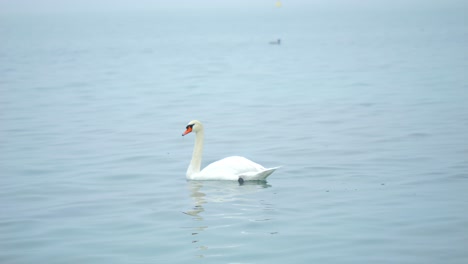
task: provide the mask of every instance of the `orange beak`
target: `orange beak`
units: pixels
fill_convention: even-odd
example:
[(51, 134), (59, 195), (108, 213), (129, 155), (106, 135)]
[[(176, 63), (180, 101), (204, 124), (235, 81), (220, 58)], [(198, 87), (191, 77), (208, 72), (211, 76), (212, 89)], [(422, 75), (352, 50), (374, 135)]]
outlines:
[(192, 132), (192, 126), (188, 126), (186, 130), (182, 135), (183, 136), (184, 136)]

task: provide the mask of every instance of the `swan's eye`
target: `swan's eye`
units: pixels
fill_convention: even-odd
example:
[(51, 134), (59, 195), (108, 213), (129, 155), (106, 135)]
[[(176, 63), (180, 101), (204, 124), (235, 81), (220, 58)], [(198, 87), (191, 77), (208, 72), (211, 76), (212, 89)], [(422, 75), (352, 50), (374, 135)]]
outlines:
[(194, 124), (189, 124), (191, 125), (187, 125), (186, 128), (186, 129), (193, 128)]

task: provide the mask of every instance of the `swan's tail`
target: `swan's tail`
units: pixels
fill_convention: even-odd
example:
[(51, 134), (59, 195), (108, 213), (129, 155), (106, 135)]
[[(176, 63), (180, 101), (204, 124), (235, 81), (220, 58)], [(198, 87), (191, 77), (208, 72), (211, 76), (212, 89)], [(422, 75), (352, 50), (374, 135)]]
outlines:
[(241, 175), (240, 178), (241, 178), (245, 181), (263, 181), (277, 169), (281, 167), (275, 167), (273, 168), (268, 168), (260, 172), (252, 174)]

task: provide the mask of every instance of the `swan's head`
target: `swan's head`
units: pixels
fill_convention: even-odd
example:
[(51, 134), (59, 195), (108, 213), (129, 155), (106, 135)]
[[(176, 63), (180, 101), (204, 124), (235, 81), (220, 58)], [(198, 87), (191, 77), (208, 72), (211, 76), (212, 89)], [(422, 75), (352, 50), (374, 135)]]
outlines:
[(200, 121), (196, 120), (193, 120), (189, 122), (186, 127), (186, 131), (181, 135), (184, 136), (192, 132), (194, 132), (196, 133), (204, 129)]

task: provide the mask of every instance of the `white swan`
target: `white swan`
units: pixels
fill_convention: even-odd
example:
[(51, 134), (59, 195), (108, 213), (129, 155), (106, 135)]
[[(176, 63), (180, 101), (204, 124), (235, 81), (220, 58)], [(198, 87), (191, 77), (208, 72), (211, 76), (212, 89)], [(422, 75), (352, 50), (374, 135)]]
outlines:
[(204, 134), (203, 126), (199, 120), (193, 120), (188, 123), (186, 130), (182, 135), (183, 136), (195, 131), (195, 144), (191, 161), (186, 174), (187, 179), (192, 180), (233, 180), (241, 182), (245, 181), (264, 180), (279, 167), (271, 168), (265, 168), (258, 164), (243, 157), (235, 156), (228, 157), (212, 163), (210, 164), (201, 171), (201, 164), (203, 148)]

